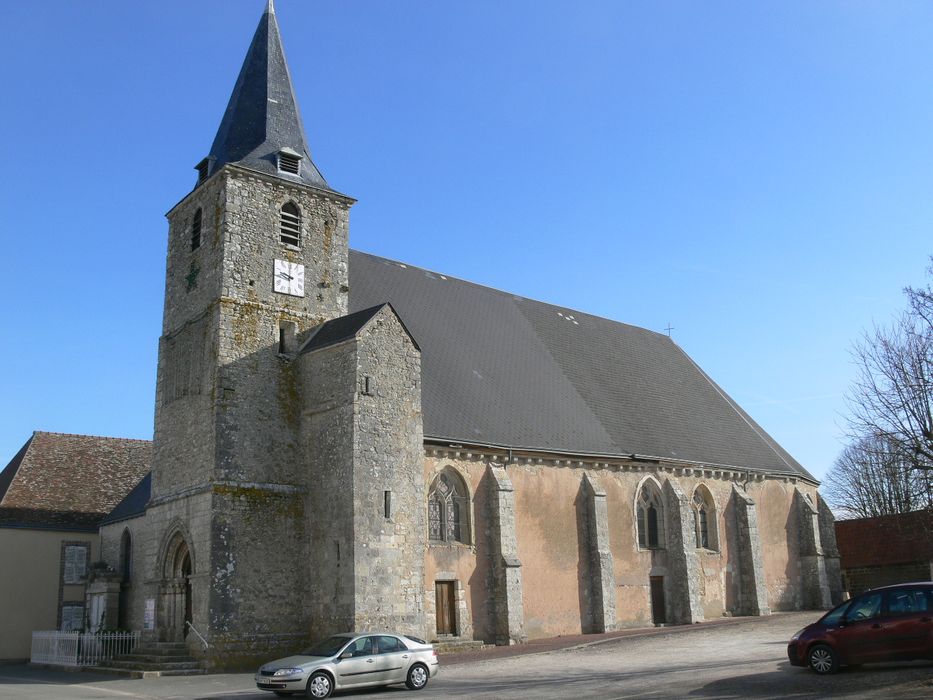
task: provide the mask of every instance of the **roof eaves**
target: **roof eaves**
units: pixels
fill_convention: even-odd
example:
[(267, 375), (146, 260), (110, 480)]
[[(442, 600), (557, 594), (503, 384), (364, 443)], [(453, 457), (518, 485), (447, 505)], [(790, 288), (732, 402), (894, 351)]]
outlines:
[(546, 447), (483, 443), (457, 438), (429, 435), (425, 434), (424, 439), (426, 443), (436, 443), (441, 446), (464, 450), (471, 449), (487, 449), (508, 452), (536, 453), (543, 455), (555, 455), (568, 458), (571, 462), (575, 459), (580, 461), (623, 460), (689, 465), (693, 467), (749, 474), (755, 474), (808, 481), (815, 485), (819, 483), (810, 475), (804, 475), (797, 471), (790, 470), (786, 471), (720, 463), (624, 452), (617, 453), (570, 451)]

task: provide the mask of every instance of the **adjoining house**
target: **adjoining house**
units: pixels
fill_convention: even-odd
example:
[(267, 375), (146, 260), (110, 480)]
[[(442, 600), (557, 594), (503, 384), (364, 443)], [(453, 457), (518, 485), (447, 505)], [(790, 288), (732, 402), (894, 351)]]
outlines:
[(41, 432), (35, 432), (0, 474), (0, 558), (4, 563), (0, 577), (0, 618), (3, 622), (0, 637), (0, 660), (21, 660), (29, 658), (31, 633), (38, 630), (81, 630), (87, 628), (86, 587), (92, 563), (100, 559), (99, 524), (151, 469), (151, 443), (147, 441)]
[(933, 510), (927, 510), (868, 518), (841, 520), (835, 523), (836, 538), (840, 557), (844, 589), (853, 595), (875, 587), (915, 581), (933, 580)]

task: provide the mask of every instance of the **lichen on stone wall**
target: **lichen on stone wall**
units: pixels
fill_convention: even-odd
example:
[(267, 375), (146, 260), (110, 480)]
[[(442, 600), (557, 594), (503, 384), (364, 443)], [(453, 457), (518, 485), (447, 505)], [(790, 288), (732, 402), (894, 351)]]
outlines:
[(249, 523), (258, 519), (264, 525), (268, 524), (271, 518), (279, 518), (299, 520), (304, 517), (304, 500), (301, 494), (291, 493), (283, 493), (253, 486), (224, 484), (213, 484), (213, 493), (226, 498), (237, 508), (243, 508), (245, 520)]

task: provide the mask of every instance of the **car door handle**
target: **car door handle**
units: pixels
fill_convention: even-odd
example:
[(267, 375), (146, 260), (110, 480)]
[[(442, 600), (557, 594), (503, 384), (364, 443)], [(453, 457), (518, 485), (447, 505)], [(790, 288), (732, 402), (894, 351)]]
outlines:
[(409, 658), (409, 655), (408, 654), (404, 654), (403, 656), (402, 654), (402, 658), (407, 659)]
[(881, 624), (877, 623), (876, 623), (871, 626), (872, 629), (882, 629), (883, 627)]
[(367, 660), (367, 663), (374, 663), (374, 659), (371, 658)]

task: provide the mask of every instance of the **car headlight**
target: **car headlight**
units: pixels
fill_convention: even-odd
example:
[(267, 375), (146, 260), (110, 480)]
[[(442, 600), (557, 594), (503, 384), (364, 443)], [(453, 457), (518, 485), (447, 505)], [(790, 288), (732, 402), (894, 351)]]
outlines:
[(793, 642), (797, 641), (803, 633), (804, 632), (806, 628), (804, 628), (797, 632), (791, 637), (790, 641)]
[(297, 675), (302, 673), (302, 669), (298, 668), (281, 668), (283, 669), (278, 669), (273, 673), (274, 677), (285, 676)]

